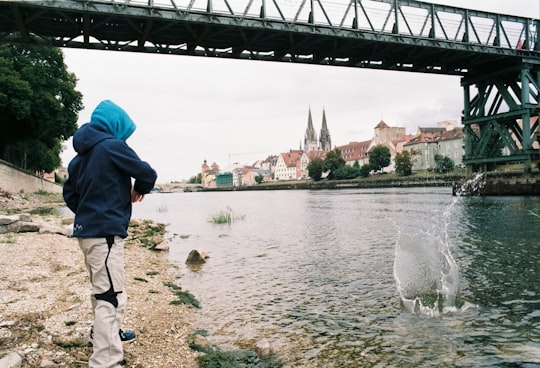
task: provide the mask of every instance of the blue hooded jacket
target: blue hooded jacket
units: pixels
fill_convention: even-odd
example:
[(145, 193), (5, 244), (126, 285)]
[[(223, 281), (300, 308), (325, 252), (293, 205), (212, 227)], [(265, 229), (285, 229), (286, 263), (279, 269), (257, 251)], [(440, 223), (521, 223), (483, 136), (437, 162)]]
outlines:
[(63, 194), (66, 204), (75, 214), (73, 237), (98, 237), (115, 236), (126, 237), (132, 209), (131, 198), (132, 178), (135, 178), (133, 189), (141, 194), (148, 194), (154, 186), (157, 176), (149, 164), (141, 160), (125, 141), (135, 130), (135, 124), (124, 110), (112, 102), (105, 100), (98, 105), (92, 114), (90, 123), (82, 125), (73, 135), (73, 146), (78, 155), (68, 165), (69, 178), (64, 185)]

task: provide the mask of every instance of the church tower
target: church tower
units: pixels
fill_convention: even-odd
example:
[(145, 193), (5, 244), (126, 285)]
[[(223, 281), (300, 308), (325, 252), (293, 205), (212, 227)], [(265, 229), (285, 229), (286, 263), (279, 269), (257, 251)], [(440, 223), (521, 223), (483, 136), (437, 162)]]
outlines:
[(327, 126), (326, 117), (324, 107), (323, 109), (323, 117), (322, 126), (320, 134), (320, 150), (324, 151), (328, 151), (327, 152), (332, 150), (331, 138), (330, 133)]
[(305, 152), (309, 152), (311, 151), (318, 150), (319, 143), (317, 137), (317, 135), (313, 127), (312, 117), (311, 113), (311, 109), (309, 107), (308, 121), (308, 125), (305, 133), (304, 142), (304, 148)]

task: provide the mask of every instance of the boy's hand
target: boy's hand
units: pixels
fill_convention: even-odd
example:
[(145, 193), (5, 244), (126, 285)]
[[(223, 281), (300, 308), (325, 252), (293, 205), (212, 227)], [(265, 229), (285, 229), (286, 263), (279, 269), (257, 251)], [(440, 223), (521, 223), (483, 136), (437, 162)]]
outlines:
[(141, 202), (144, 198), (144, 194), (141, 194), (139, 193), (133, 189), (132, 188), (131, 195), (131, 202), (133, 203), (137, 202)]

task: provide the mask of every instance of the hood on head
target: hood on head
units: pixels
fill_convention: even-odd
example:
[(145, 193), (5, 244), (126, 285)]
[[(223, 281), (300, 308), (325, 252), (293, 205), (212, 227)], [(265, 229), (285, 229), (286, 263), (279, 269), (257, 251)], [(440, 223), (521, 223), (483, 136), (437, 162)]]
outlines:
[(96, 107), (91, 116), (90, 123), (98, 125), (111, 134), (117, 139), (123, 140), (127, 140), (135, 130), (136, 126), (127, 113), (120, 107), (111, 101), (109, 100), (104, 100)]

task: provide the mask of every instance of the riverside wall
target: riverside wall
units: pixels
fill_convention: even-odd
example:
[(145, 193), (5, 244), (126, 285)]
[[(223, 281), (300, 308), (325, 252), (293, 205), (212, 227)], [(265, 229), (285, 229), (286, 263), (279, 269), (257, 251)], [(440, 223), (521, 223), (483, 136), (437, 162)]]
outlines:
[(469, 183), (476, 184), (474, 189), (463, 195), (498, 196), (529, 195), (540, 195), (540, 172), (536, 172), (527, 174), (507, 173), (502, 173), (492, 172), (484, 175), (478, 179), (472, 179), (459, 181), (453, 184), (453, 195), (460, 195), (464, 188), (471, 187)]
[(317, 182), (309, 180), (290, 182), (276, 182), (264, 183), (252, 186), (229, 187), (207, 188), (202, 188), (202, 191), (228, 191), (251, 190), (284, 190), (307, 189), (313, 190), (324, 189), (339, 189), (362, 188), (378, 188), (401, 187), (449, 187), (449, 193), (451, 193), (452, 184), (456, 181), (464, 179), (462, 175), (437, 175), (417, 177), (388, 177), (383, 175), (371, 177), (366, 179), (338, 180), (322, 180)]
[(7, 162), (0, 160), (0, 190), (5, 192), (14, 193), (33, 193), (39, 191), (44, 191), (52, 193), (62, 193), (62, 186), (39, 177), (14, 166)]
[(530, 174), (516, 173), (490, 173), (484, 175), (478, 189), (470, 192), (459, 189), (472, 179), (463, 175), (448, 174), (444, 175), (415, 176), (403, 177), (372, 176), (371, 178), (338, 181), (332, 180), (324, 180), (316, 182), (310, 180), (290, 182), (278, 182), (264, 183), (252, 186), (205, 188), (199, 188), (203, 191), (230, 191), (253, 190), (289, 190), (308, 189), (312, 190), (325, 189), (376, 188), (437, 187), (449, 187), (449, 194), (460, 195), (500, 196), (515, 195), (540, 195), (540, 172)]

